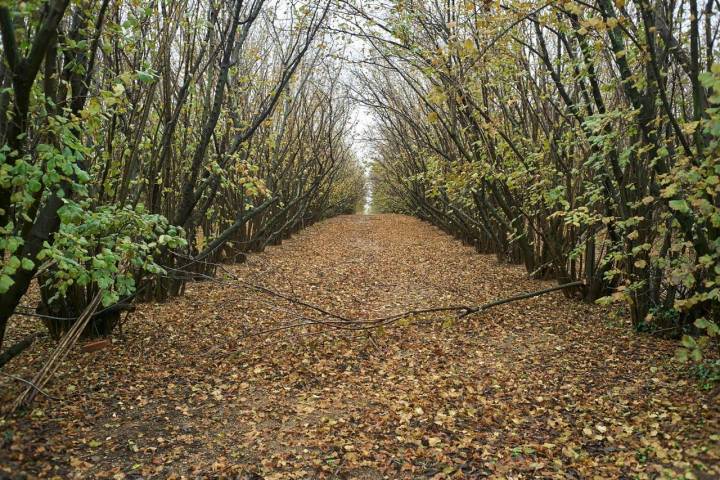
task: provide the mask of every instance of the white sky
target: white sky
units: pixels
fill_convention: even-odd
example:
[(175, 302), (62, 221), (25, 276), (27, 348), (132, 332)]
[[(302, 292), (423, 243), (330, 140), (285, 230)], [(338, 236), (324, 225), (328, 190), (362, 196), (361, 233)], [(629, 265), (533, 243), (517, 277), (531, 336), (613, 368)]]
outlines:
[[(366, 180), (369, 180), (369, 176), (373, 153), (371, 143), (367, 140), (370, 136), (370, 130), (373, 120), (371, 112), (368, 107), (354, 102), (352, 116), (353, 116), (352, 139), (352, 149), (365, 170)], [(347, 53), (350, 60), (359, 60), (363, 58), (366, 47), (363, 40), (358, 37), (354, 36), (349, 38), (349, 42)], [(359, 63), (355, 63), (343, 73), (343, 80), (351, 85), (355, 82), (354, 73), (355, 69), (362, 68)], [(366, 214), (370, 212), (370, 205), (372, 201), (372, 192), (371, 192), (369, 181), (365, 183), (368, 187), (366, 200), (364, 210)]]

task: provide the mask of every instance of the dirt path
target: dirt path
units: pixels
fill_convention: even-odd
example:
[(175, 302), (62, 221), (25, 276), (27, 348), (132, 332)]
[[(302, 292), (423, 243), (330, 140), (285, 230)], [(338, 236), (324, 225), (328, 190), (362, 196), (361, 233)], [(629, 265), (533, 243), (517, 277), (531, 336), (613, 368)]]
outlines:
[[(367, 334), (309, 327), (248, 338), (248, 334), (298, 321), (297, 315), (315, 315), (310, 310), (243, 288), (230, 279), (226, 285), (208, 282), (191, 285), (184, 297), (163, 305), (142, 305), (124, 330), (125, 338), (104, 351), (88, 354), (74, 353), (48, 391), (62, 402), (40, 401), (34, 414), (23, 420), (0, 419), (0, 472), (23, 472), (44, 477), (119, 478), (236, 476), (250, 479), (295, 478), (653, 478), (692, 469), (697, 478), (716, 478), (720, 473), (718, 398), (699, 390), (671, 360), (675, 344), (632, 334), (630, 329), (603, 309), (565, 299), (558, 293), (500, 307), (466, 321), (453, 322), (452, 316)], [(552, 284), (528, 280), (520, 267), (498, 264), (493, 257), (482, 256), (430, 226), (403, 216), (344, 216), (324, 222), (230, 270), (241, 277), (354, 318), (378, 317), (412, 308), (450, 304), (475, 304)], [(50, 346), (48, 341), (15, 362), (7, 372), (29, 379)], [(0, 400), (11, 398), (19, 386), (2, 377)]]

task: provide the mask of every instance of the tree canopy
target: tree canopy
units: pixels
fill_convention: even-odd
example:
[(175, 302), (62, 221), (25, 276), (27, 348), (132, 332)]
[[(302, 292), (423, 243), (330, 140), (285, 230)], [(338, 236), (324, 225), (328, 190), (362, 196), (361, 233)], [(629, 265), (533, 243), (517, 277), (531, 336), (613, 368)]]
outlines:
[(377, 205), (383, 211), (412, 213), (477, 246), (478, 250), (524, 265), (530, 275), (566, 283), (581, 280), (585, 283), (569, 293), (589, 301), (616, 302), (626, 307), (636, 329), (676, 335), (705, 332), (701, 343), (687, 336), (680, 355), (700, 361), (703, 349), (717, 343), (720, 271), (719, 136), (718, 86), (720, 69), (715, 62), (718, 25), (715, 2), (598, 0), (591, 2), (393, 2), (383, 15), (359, 8), (363, 35), (374, 48), (373, 65), (361, 73), (361, 98), (376, 113), (377, 160), (372, 171)]
[(0, 287), (0, 347), (7, 322), (35, 277), (41, 280), (44, 313), (66, 318), (78, 316), (98, 291), (105, 309), (140, 294), (145, 298), (161, 298), (178, 293), (192, 272), (211, 273), (209, 262), (233, 258), (264, 247), (321, 218), (353, 210), (363, 193), (362, 171), (350, 147), (351, 114), (345, 85), (340, 82), (342, 46), (323, 41), (331, 3), (252, 1), (103, 1), (38, 0), (0, 3), (3, 62), (0, 66), (0, 135), (2, 170), (0, 181), (0, 245), (4, 250)]
[[(33, 447), (45, 430), (19, 448), (13, 431), (28, 433), (39, 424), (19, 419), (39, 394), (54, 400), (44, 389), (71, 358), (84, 366), (64, 378), (92, 377), (98, 388), (60, 416), (60, 429), (100, 417), (78, 419), (86, 403), (113, 416), (98, 438), (112, 439), (117, 412), (138, 401), (138, 424), (168, 411), (190, 417), (187, 401), (203, 414), (193, 427), (205, 427), (230, 397), (246, 424), (232, 430), (271, 455), (262, 468), (307, 478), (305, 453), (278, 452), (276, 431), (252, 423), (274, 409), (294, 412), (317, 427), (305, 433), (321, 452), (333, 431), (357, 440), (355, 422), (307, 416), (349, 393), (378, 400), (392, 412), (347, 406), (357, 412), (372, 412), (358, 423), (375, 435), (338, 448), (312, 467), (324, 476), (341, 474), (326, 458), (374, 468), (378, 478), (511, 474), (582, 476), (596, 468), (602, 478), (697, 478), (718, 472), (717, 397), (720, 379), (720, 89), (719, 0), (0, 0), (0, 376), (22, 384), (0, 426), (11, 425), (0, 438), (0, 476), (37, 454), (55, 455), (61, 447)], [(35, 471), (119, 473), (115, 458), (86, 461), (100, 442), (67, 429), (84, 457), (60, 468), (55, 456)], [(112, 347), (132, 311), (144, 320), (107, 364), (71, 356)], [(278, 245), (323, 220), (283, 254), (250, 255)], [(384, 350), (376, 339), (390, 329), (417, 328)], [(135, 381), (162, 383), (150, 400), (135, 391)], [(246, 464), (223, 465), (214, 470), (255, 475)], [(168, 413), (174, 442), (183, 441), (177, 419)], [(141, 471), (166, 476), (165, 459)], [(140, 451), (131, 437), (109, 447)], [(3, 465), (4, 446), (14, 444), (11, 468)], [(209, 442), (211, 428), (187, 445)], [(501, 321), (479, 321), (492, 308)], [(284, 288), (253, 281), (264, 275)], [(144, 361), (145, 378), (130, 370)], [(31, 357), (33, 341), (46, 358)], [(349, 216), (362, 210), (387, 215)], [(25, 317), (41, 319), (26, 330)], [(19, 373), (17, 357), (29, 360)]]

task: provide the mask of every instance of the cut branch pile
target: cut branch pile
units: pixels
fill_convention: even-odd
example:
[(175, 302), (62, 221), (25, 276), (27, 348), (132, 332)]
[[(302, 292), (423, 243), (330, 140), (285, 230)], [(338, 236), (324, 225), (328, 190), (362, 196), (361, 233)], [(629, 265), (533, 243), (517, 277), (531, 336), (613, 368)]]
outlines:
[(42, 392), (43, 388), (52, 377), (60, 364), (65, 358), (72, 348), (77, 342), (85, 328), (100, 304), (102, 296), (102, 291), (99, 291), (85, 309), (75, 322), (70, 330), (63, 336), (47, 361), (42, 368), (28, 385), (16, 399), (13, 404), (12, 411), (27, 407), (31, 404), (38, 392)]

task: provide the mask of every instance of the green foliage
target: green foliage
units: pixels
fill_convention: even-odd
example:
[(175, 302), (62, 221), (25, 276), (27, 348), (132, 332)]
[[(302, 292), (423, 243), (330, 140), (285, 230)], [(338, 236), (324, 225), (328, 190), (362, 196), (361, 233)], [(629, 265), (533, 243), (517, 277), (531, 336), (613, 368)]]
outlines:
[(50, 301), (64, 295), (71, 285), (85, 286), (92, 285), (103, 292), (103, 305), (108, 306), (133, 293), (136, 287), (136, 279), (142, 278), (143, 274), (157, 275), (166, 274), (165, 269), (157, 263), (164, 249), (172, 249), (186, 245), (182, 230), (168, 224), (167, 220), (160, 215), (146, 213), (142, 204), (134, 209), (128, 207), (102, 206), (92, 209), (88, 202), (77, 203), (68, 201), (60, 212), (62, 224), (52, 243), (46, 243), (37, 260), (51, 262), (50, 275), (47, 282), (52, 284), (55, 295)]
[[(107, 94), (103, 103), (93, 99), (79, 117), (49, 116), (38, 135), (55, 141), (51, 143), (38, 143), (33, 151), (20, 156), (6, 145), (0, 149), (0, 187), (11, 191), (11, 210), (17, 213), (18, 225), (12, 221), (0, 229), (0, 246), (4, 251), (0, 277), (0, 293), (5, 293), (15, 282), (15, 276), (19, 270), (34, 271), (42, 262), (49, 273), (48, 282), (55, 292), (52, 300), (64, 295), (71, 285), (90, 286), (103, 291), (103, 304), (107, 306), (136, 291), (135, 278), (144, 273), (157, 275), (165, 272), (154, 260), (162, 248), (172, 248), (184, 245), (183, 231), (169, 225), (166, 219), (160, 215), (147, 213), (141, 205), (135, 208), (107, 205), (94, 205), (88, 187), (91, 178), (83, 166), (92, 151), (77, 137), (83, 125), (85, 135), (97, 130), (105, 115), (122, 105), (125, 91), (119, 83)], [(35, 258), (18, 257), (19, 249), (26, 241), (26, 231), (41, 203), (53, 194), (63, 199), (64, 204), (57, 212), (61, 225), (53, 237), (46, 241)]]
[[(254, 10), (265, 6), (234, 0), (214, 5), (181, 1), (172, 8), (147, 0), (90, 3), (34, 1), (3, 3), (2, 52), (0, 119), (0, 173), (0, 292), (12, 298), (0, 314), (0, 347), (9, 316), (34, 278), (41, 278), (43, 300), (57, 311), (80, 312), (89, 297), (101, 289), (105, 306), (133, 293), (141, 280), (151, 295), (179, 294), (183, 280), (161, 278), (176, 258), (169, 252), (180, 248), (183, 255), (193, 255), (213, 241), (237, 241), (238, 249), (259, 249), (324, 216), (353, 211), (363, 193), (363, 174), (348, 146), (350, 114), (347, 91), (332, 72), (339, 70), (341, 49), (314, 42), (330, 6), (325, 4), (297, 4), (284, 18)], [(272, 198), (262, 215), (238, 222)], [(276, 29), (275, 22), (286, 22), (291, 17), (292, 29)], [(219, 244), (210, 254), (221, 256), (228, 252)], [(206, 268), (200, 264), (190, 264), (189, 269)], [(305, 66), (305, 52), (313, 59)]]
[(697, 363), (692, 367), (692, 371), (697, 378), (704, 389), (709, 390), (720, 384), (720, 360), (704, 360)]

